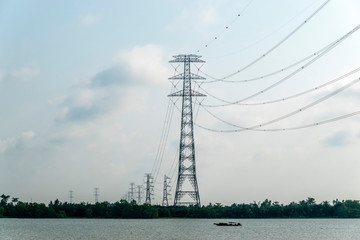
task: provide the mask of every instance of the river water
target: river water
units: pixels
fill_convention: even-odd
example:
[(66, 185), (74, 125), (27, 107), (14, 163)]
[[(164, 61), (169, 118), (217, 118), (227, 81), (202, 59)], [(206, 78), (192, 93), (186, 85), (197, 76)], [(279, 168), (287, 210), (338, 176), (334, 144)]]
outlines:
[[(330, 240), (334, 239), (343, 240), (348, 240), (360, 239), (360, 219), (241, 219), (237, 220), (211, 219), (153, 219), (149, 220), (139, 219), (52, 219), (0, 219), (0, 240), (51, 240), (55, 239), (78, 240), (100, 239), (105, 240), (127, 239), (131, 240), (146, 239), (184, 239), (214, 239), (218, 240), (225, 239), (231, 239), (252, 240), (256, 239), (267, 240), (288, 240), (303, 239)], [(220, 227), (213, 224), (213, 222), (236, 221), (241, 222), (243, 226), (239, 227)]]

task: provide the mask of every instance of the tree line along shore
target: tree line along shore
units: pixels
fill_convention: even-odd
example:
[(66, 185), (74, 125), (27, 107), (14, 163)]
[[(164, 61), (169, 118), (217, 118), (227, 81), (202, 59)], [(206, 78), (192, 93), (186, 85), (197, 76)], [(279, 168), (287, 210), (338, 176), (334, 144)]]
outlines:
[(200, 207), (196, 206), (183, 206), (179, 207), (169, 206), (168, 207), (162, 206), (145, 204), (139, 205), (134, 201), (130, 202), (123, 200), (114, 203), (104, 202), (98, 202), (94, 204), (86, 203), (75, 203), (61, 202), (58, 200), (52, 201), (47, 205), (43, 203), (23, 202), (16, 198), (11, 198), (8, 195), (2, 194), (0, 204), (0, 217), (15, 218), (360, 218), (360, 204), (358, 200), (335, 200), (331, 203), (327, 201), (317, 204), (314, 198), (308, 198), (297, 203), (293, 202), (286, 205), (266, 199), (262, 202), (258, 202), (238, 204), (233, 204), (229, 206), (224, 206), (218, 203)]

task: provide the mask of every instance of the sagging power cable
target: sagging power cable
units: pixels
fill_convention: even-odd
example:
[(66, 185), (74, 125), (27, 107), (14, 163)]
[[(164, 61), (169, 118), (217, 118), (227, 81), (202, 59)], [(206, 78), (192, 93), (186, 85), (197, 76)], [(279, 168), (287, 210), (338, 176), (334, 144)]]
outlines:
[(316, 61), (330, 51), (337, 46), (343, 41), (360, 29), (360, 24), (354, 28), (346, 34), (337, 40), (332, 43), (328, 48), (312, 59), (302, 66), (283, 78), (262, 90), (255, 93), (249, 96), (236, 101), (228, 101), (221, 98), (217, 97), (204, 89), (205, 88), (201, 88), (207, 95), (221, 102), (225, 103), (226, 104), (216, 105), (212, 105), (215, 106), (220, 106), (235, 105), (251, 99), (264, 93), (284, 82), (294, 76), (301, 71)]
[(343, 75), (325, 83), (317, 86), (313, 88), (306, 90), (296, 94), (281, 98), (273, 100), (260, 102), (246, 103), (227, 104), (217, 105), (202, 104), (202, 106), (207, 107), (221, 107), (233, 105), (248, 106), (254, 106), (270, 104), (274, 103), (281, 102), (298, 97), (302, 96), (309, 93), (320, 90), (321, 89), (337, 82), (351, 75), (360, 71), (360, 67), (357, 68)]
[(280, 46), (282, 44), (292, 36), (308, 22), (312, 18), (322, 9), (331, 1), (327, 0), (318, 8), (307, 18), (298, 26), (287, 35), (280, 41), (267, 51), (257, 58), (248, 64), (236, 71), (232, 73), (221, 78), (217, 78), (210, 75), (201, 71), (204, 75), (212, 79), (222, 81), (235, 75), (247, 69), (255, 64), (265, 57)]
[[(269, 121), (249, 127), (243, 127), (233, 123), (231, 123), (217, 116), (211, 112), (205, 107), (202, 107), (205, 111), (218, 120), (230, 126), (238, 128), (239, 129), (227, 130), (219, 130), (219, 132), (238, 132), (248, 130), (260, 131), (258, 129), (267, 125), (275, 123), (285, 119), (302, 112), (334, 96), (344, 90), (359, 82), (360, 78), (358, 78), (338, 89), (327, 95), (309, 104), (301, 108), (284, 115)], [(202, 127), (202, 126), (197, 124), (197, 126), (206, 129), (206, 127)]]
[(231, 23), (224, 28), (223, 29), (219, 34), (215, 35), (216, 36), (212, 39), (200, 49), (197, 50), (198, 54), (201, 50), (208, 48), (213, 42), (217, 40), (228, 30), (229, 30), (238, 19), (246, 10), (254, 0), (250, 0), (245, 6), (237, 15), (231, 22)]
[[(360, 114), (360, 111), (357, 111), (326, 120), (305, 125), (294, 127), (283, 128), (257, 129), (245, 129), (248, 130), (256, 131), (271, 132), (285, 131), (294, 130), (304, 129), (306, 128), (318, 126), (337, 121), (352, 117)], [(229, 133), (234, 132), (238, 132), (240, 131), (228, 130), (221, 130), (213, 129), (206, 127), (203, 126), (196, 123), (194, 123), (196, 126), (202, 129), (213, 132)]]
[[(236, 83), (245, 83), (255, 81), (262, 80), (280, 73), (285, 72), (285, 71), (290, 69), (316, 56), (330, 47), (335, 43), (333, 42), (315, 52), (289, 65), (278, 70), (274, 71), (270, 73), (264, 74), (260, 76), (245, 79), (237, 80), (221, 80), (223, 79), (217, 80), (212, 80), (204, 82), (204, 84), (215, 83), (219, 82)], [(200, 67), (199, 70), (200, 72)]]

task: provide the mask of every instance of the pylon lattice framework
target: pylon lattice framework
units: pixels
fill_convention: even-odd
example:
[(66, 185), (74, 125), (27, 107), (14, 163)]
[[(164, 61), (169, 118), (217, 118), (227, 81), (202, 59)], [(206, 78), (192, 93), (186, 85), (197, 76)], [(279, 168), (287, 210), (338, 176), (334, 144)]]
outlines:
[(169, 189), (170, 185), (169, 184), (170, 177), (169, 177), (165, 175), (164, 176), (164, 180), (163, 191), (163, 195), (162, 206), (169, 206), (168, 199), (169, 194), (170, 196)]
[(146, 186), (146, 192), (145, 203), (147, 204), (151, 204), (151, 198), (153, 190), (153, 178), (151, 174), (145, 174), (145, 178), (146, 178), (145, 182)]
[(94, 190), (95, 204), (98, 203), (99, 192), (99, 188), (97, 187), (95, 187)]
[(135, 183), (130, 183), (130, 186), (128, 194), (129, 202), (130, 202), (134, 201), (135, 197), (134, 193), (135, 187)]
[(143, 187), (144, 186), (140, 185), (135, 186), (137, 187), (137, 204), (140, 205), (141, 205), (142, 200), (143, 196)]
[(170, 94), (169, 97), (182, 97), (182, 109), (181, 124), (180, 145), (177, 183), (174, 201), (174, 206), (195, 205), (200, 207), (200, 199), (196, 175), (195, 158), (195, 150), (193, 124), (192, 97), (203, 97), (207, 96), (191, 89), (191, 83), (192, 79), (206, 79), (195, 74), (191, 73), (190, 66), (192, 62), (204, 63), (205, 61), (199, 59), (201, 56), (191, 54), (189, 55), (180, 55), (174, 56), (174, 60), (170, 61), (170, 63), (184, 63), (184, 72), (168, 79), (171, 80), (183, 80), (183, 90)]

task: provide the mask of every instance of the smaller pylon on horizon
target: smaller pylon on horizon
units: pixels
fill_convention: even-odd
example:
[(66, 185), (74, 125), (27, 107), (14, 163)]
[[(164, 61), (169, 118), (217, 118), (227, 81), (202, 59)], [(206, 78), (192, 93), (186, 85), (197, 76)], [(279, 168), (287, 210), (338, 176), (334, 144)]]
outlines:
[(74, 203), (73, 202), (73, 190), (70, 190), (69, 192), (69, 196), (70, 204)]
[(170, 182), (169, 184), (170, 177), (168, 177), (165, 175), (164, 174), (164, 178), (163, 195), (162, 206), (169, 206), (168, 201), (168, 196), (170, 196), (170, 191), (168, 189), (170, 186)]
[(135, 184), (136, 183), (131, 182), (133, 183), (130, 183), (129, 193), (128, 194), (129, 202), (132, 202), (134, 199), (134, 194), (135, 186), (134, 188)]
[(136, 191), (137, 195), (137, 204), (140, 205), (141, 205), (142, 200), (143, 196), (143, 187), (144, 186), (140, 185), (135, 186), (137, 187), (137, 193)]
[(99, 188), (97, 187), (95, 187), (94, 190), (95, 204), (99, 202), (98, 201), (99, 193), (98, 194), (99, 190), (98, 192)]
[(151, 197), (153, 193), (153, 178), (151, 174), (149, 173), (147, 174), (145, 174), (145, 178), (146, 178), (145, 182), (146, 186), (146, 194), (145, 203), (147, 204), (151, 204)]

